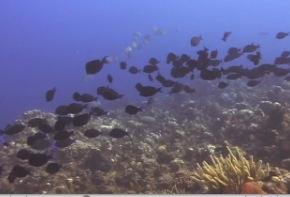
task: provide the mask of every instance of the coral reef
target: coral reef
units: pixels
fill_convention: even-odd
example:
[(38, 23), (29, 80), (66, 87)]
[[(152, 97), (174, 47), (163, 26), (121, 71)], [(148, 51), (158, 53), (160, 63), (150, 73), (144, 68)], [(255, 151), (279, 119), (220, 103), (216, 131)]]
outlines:
[(227, 157), (211, 155), (211, 160), (212, 164), (208, 164), (205, 160), (202, 165), (198, 164), (197, 170), (194, 174), (193, 179), (199, 183), (204, 184), (211, 189), (225, 193), (241, 193), (247, 191), (262, 191), (262, 189), (258, 190), (258, 186), (254, 186), (253, 182), (257, 183), (257, 182), (262, 180), (269, 176), (270, 170), (269, 164), (263, 164), (261, 160), (257, 162), (254, 161), (252, 155), (248, 160), (244, 155), (240, 149), (236, 147), (232, 148), (226, 147), (229, 153)]
[[(26, 161), (19, 160), (14, 156), (20, 148), (30, 148), (27, 144), (27, 137), (36, 133), (37, 129), (27, 126), (28, 121), (34, 118), (44, 118), (50, 125), (54, 125), (56, 118), (55, 114), (34, 110), (27, 112), (17, 122), (26, 126), (24, 131), (13, 136), (5, 136), (6, 143), (0, 143), (0, 172), (0, 193), (42, 193), (47, 194), (64, 193), (96, 193), (100, 194), (109, 193), (127, 194), (131, 193), (162, 194), (223, 193), (269, 193), (282, 194), (290, 192), (290, 176), (289, 172), (290, 148), (289, 142), (290, 132), (290, 111), (289, 107), (290, 93), (290, 85), (280, 81), (269, 80), (261, 84), (259, 88), (252, 89), (250, 94), (241, 81), (234, 82), (225, 90), (217, 90), (214, 83), (212, 88), (207, 88), (192, 95), (180, 94), (155, 100), (141, 113), (134, 116), (125, 115), (119, 116), (121, 108), (112, 110), (105, 116), (92, 118), (87, 125), (75, 129), (68, 124), (67, 129), (75, 132), (73, 145), (65, 148), (49, 148), (54, 162), (61, 163), (62, 167), (58, 173), (51, 175), (47, 174), (42, 167), (29, 167)], [(14, 164), (20, 164), (30, 169), (32, 174), (23, 178), (19, 178), (12, 184), (7, 181), (7, 177)], [(126, 128), (130, 136), (119, 139), (108, 138), (108, 133), (114, 126)], [(102, 135), (89, 140), (83, 133), (86, 129), (96, 129), (101, 131)], [(209, 173), (207, 177), (214, 180), (209, 181), (199, 173)], [(195, 163), (203, 163), (196, 172)], [(219, 162), (224, 172), (220, 174)], [(248, 157), (245, 152), (254, 157)], [(226, 148), (236, 146), (240, 148), (230, 148)], [(239, 92), (234, 94), (230, 92)]]

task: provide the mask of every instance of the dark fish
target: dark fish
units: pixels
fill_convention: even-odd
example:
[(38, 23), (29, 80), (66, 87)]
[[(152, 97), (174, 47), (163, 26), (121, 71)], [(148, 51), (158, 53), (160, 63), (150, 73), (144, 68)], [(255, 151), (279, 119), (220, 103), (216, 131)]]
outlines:
[(283, 58), (285, 58), (289, 57), (290, 53), (290, 51), (283, 51), (281, 54), (282, 59)]
[(127, 105), (125, 109), (125, 112), (131, 115), (134, 115), (143, 110), (139, 107), (137, 107), (133, 105)]
[(276, 34), (276, 38), (278, 39), (282, 39), (288, 36), (289, 35), (289, 31), (288, 33), (284, 32), (280, 32)]
[(78, 103), (72, 103), (68, 105), (67, 108), (69, 114), (77, 114), (83, 111), (83, 110), (86, 106), (86, 105)]
[(55, 123), (54, 128), (56, 131), (60, 131), (65, 129), (66, 126), (69, 122), (67, 118), (65, 117), (58, 117), (57, 121)]
[(214, 80), (221, 77), (222, 75), (221, 70), (217, 69), (209, 70), (205, 69), (201, 71), (200, 76), (203, 80)]
[(233, 32), (224, 32), (222, 39), (225, 43), (226, 42), (228, 38), (232, 33)]
[(247, 45), (243, 48), (243, 53), (250, 53), (255, 51), (261, 46), (257, 45), (254, 45), (256, 44), (252, 43)]
[(143, 72), (146, 73), (152, 73), (158, 70), (158, 67), (155, 65), (146, 65), (145, 67), (144, 65)]
[(86, 63), (86, 73), (89, 74), (95, 74), (99, 72), (100, 72), (103, 67), (103, 65), (101, 61), (99, 60), (93, 60)]
[(290, 70), (289, 72), (289, 69), (276, 67), (272, 69), (272, 71), (274, 75), (279, 77), (284, 76), (288, 74), (289, 74)]
[(40, 123), (40, 125), (38, 127), (40, 131), (46, 133), (50, 133), (54, 132), (54, 130), (52, 126), (51, 126), (47, 123)]
[(227, 54), (233, 55), (240, 54), (241, 50), (241, 49), (234, 47), (230, 47), (227, 52), (229, 53)]
[(198, 58), (197, 59), (196, 67), (200, 70), (201, 70), (207, 67), (208, 65), (209, 59), (210, 61), (209, 57), (209, 53), (207, 48), (206, 47), (202, 50), (197, 51)]
[(94, 138), (100, 135), (101, 133), (99, 130), (95, 129), (88, 129), (84, 131), (84, 135), (89, 138)]
[(213, 66), (217, 66), (223, 61), (215, 59), (214, 60), (212, 59), (208, 61), (210, 62), (208, 64)]
[(36, 167), (39, 167), (45, 165), (49, 160), (50, 158), (51, 160), (51, 156), (41, 153), (31, 153), (28, 160), (29, 165)]
[(262, 64), (258, 66), (258, 70), (261, 72), (266, 73), (270, 73), (271, 70), (276, 68), (276, 65), (274, 64)]
[(261, 59), (261, 53), (260, 52), (256, 52), (256, 54), (255, 55), (251, 54), (250, 53), (247, 57), (250, 61), (254, 63), (254, 65), (258, 65)]
[(29, 172), (28, 169), (27, 169), (24, 167), (17, 164), (17, 165), (14, 166), (10, 172), (8, 176), (8, 181), (11, 183), (13, 183), (16, 178), (22, 178), (27, 176), (28, 174), (29, 176)]
[(72, 118), (74, 119), (72, 121), (74, 126), (79, 127), (84, 125), (88, 123), (90, 119), (90, 114), (86, 113), (83, 114), (79, 115), (78, 115)]
[(263, 77), (265, 74), (265, 72), (260, 68), (262, 67), (257, 67), (255, 68), (249, 69), (245, 69), (244, 74), (244, 76), (248, 77), (250, 79), (255, 79)]
[(140, 72), (142, 70), (139, 69), (135, 66), (131, 66), (129, 69), (129, 73), (134, 74), (136, 74)]
[(64, 131), (59, 131), (54, 135), (54, 139), (57, 140), (64, 140), (70, 137), (73, 133), (74, 132), (70, 131), (62, 130)]
[(113, 82), (113, 78), (111, 74), (108, 74), (107, 76), (107, 80), (110, 84), (111, 83)]
[(198, 66), (198, 61), (193, 59), (192, 59), (188, 61), (187, 60), (186, 64), (189, 70), (192, 71)]
[(60, 115), (66, 115), (70, 112), (68, 112), (68, 107), (65, 105), (62, 105), (58, 106), (55, 110), (55, 114)]
[(98, 88), (97, 89), (97, 94), (102, 96), (104, 99), (109, 100), (115, 100), (123, 97), (124, 96), (120, 94), (114, 90), (108, 87), (102, 86)]
[(224, 69), (223, 67), (223, 74), (236, 73), (241, 73), (245, 70), (244, 69), (242, 65), (238, 66), (231, 66), (227, 68)]
[(32, 135), (27, 138), (27, 145), (28, 145), (32, 148), (36, 150), (44, 150), (50, 147), (51, 144), (49, 140), (46, 135), (46, 134), (38, 132), (39, 133), (36, 133)]
[(128, 133), (124, 130), (120, 128), (114, 128), (109, 132), (109, 136), (110, 136), (114, 138), (121, 138), (129, 135), (128, 134)]
[(22, 132), (25, 128), (25, 126), (24, 125), (20, 123), (17, 123), (13, 125), (8, 125), (4, 130), (4, 134), (8, 135), (12, 135)]
[(86, 93), (85, 93), (81, 95), (81, 100), (80, 101), (84, 103), (92, 102), (97, 100), (98, 99), (94, 96), (90, 94)]
[(210, 52), (210, 58), (212, 59), (216, 59), (218, 55), (218, 50), (214, 50)]
[(180, 63), (183, 64), (192, 59), (191, 58), (190, 56), (186, 54), (182, 54), (179, 59)]
[(174, 94), (179, 93), (183, 91), (183, 85), (180, 83), (176, 82), (171, 89), (169, 93), (170, 94)]
[(167, 78), (163, 77), (159, 72), (157, 76), (156, 75), (156, 80), (160, 82), (163, 87), (171, 87), (176, 83), (172, 80), (166, 79)]
[(77, 114), (81, 112), (82, 112), (82, 111), (85, 107), (85, 105), (78, 103), (72, 103), (68, 105), (62, 105), (57, 107), (55, 111), (55, 114), (65, 116), (63, 115), (73, 114)]
[(81, 94), (79, 92), (75, 92), (75, 94), (74, 92), (72, 98), (76, 101), (78, 102), (81, 101)]
[(27, 143), (30, 147), (31, 146), (38, 140), (45, 139), (46, 137), (47, 136), (43, 133), (39, 133), (41, 132), (37, 133), (36, 133), (30, 136), (29, 135), (27, 139)]
[(219, 82), (218, 87), (218, 88), (222, 89), (226, 88), (229, 84), (225, 82)]
[(190, 87), (191, 86), (185, 85), (183, 85), (183, 88), (184, 92), (189, 93), (194, 93), (195, 91), (195, 89)]
[(57, 163), (51, 162), (50, 164), (49, 162), (45, 168), (45, 171), (49, 174), (55, 174), (56, 173), (60, 170), (62, 166), (61, 165)]
[(232, 74), (227, 75), (227, 77), (226, 78), (230, 80), (235, 80), (242, 77), (242, 74), (238, 73), (236, 73)]
[(38, 125), (44, 124), (48, 123), (47, 122), (45, 119), (41, 118), (34, 118), (30, 119), (27, 123), (28, 128), (29, 127), (37, 128), (40, 126)]
[(168, 54), (167, 57), (167, 61), (166, 59), (167, 64), (168, 64), (176, 60), (177, 58), (177, 56), (173, 53), (172, 52)]
[(284, 57), (280, 56), (282, 57), (277, 57), (274, 62), (276, 64), (282, 65), (283, 64), (290, 64), (290, 57)]
[(225, 58), (224, 59), (225, 62), (228, 62), (233, 60), (239, 58), (242, 54), (241, 50), (235, 47), (230, 47), (228, 50), (228, 52)]
[(154, 81), (154, 80), (151, 74), (150, 75), (149, 73), (148, 78), (150, 81)]
[(59, 148), (65, 148), (73, 144), (74, 140), (70, 139), (72, 138), (66, 138), (68, 139), (60, 140), (56, 140), (55, 142), (55, 146)]
[(46, 101), (49, 102), (53, 100), (56, 92), (56, 88), (54, 86), (54, 88), (47, 91), (45, 95)]
[(16, 155), (16, 157), (22, 160), (28, 160), (31, 153), (29, 150), (25, 149), (22, 149), (18, 151)]
[(150, 62), (148, 63), (152, 65), (156, 65), (161, 62), (156, 59), (157, 58), (151, 57), (148, 62)]
[(152, 86), (144, 86), (139, 83), (137, 83), (135, 87), (138, 91), (140, 96), (149, 97), (150, 97), (161, 91), (161, 88), (157, 88)]
[(125, 62), (120, 62), (120, 69), (125, 70), (127, 67), (127, 63)]
[(94, 107), (90, 109), (90, 114), (96, 116), (102, 116), (107, 114), (109, 112), (106, 112), (106, 111), (99, 107)]
[(86, 63), (86, 72), (88, 75), (95, 74), (101, 71), (104, 65), (104, 64), (108, 63), (106, 59), (106, 58), (105, 56), (102, 60), (96, 59), (98, 60), (93, 60)]
[(202, 36), (193, 36), (191, 39), (191, 46), (194, 47), (198, 46), (200, 43), (202, 39)]
[(77, 92), (76, 91), (73, 95), (73, 99), (76, 101), (86, 103), (92, 102), (97, 100), (97, 98), (93, 95), (87, 93), (81, 94)]
[(238, 58), (239, 57), (241, 56), (237, 54), (238, 55), (233, 55), (227, 54), (224, 59), (224, 62), (228, 62)]
[(190, 69), (188, 67), (184, 66), (176, 66), (172, 67), (172, 68), (170, 72), (171, 76), (175, 78), (181, 78), (186, 77), (184, 76), (190, 72)]
[(247, 82), (247, 86), (252, 87), (253, 87), (259, 84), (261, 81), (255, 80), (251, 80)]

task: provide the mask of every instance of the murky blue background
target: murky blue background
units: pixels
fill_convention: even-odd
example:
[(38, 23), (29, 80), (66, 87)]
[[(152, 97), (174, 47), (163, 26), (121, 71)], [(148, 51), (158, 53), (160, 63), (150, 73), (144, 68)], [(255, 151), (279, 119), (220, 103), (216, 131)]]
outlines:
[[(142, 67), (152, 55), (162, 61), (163, 71), (169, 67), (164, 62), (168, 52), (185, 53), (194, 54), (195, 50), (190, 45), (190, 38), (194, 35), (202, 35), (204, 39), (203, 45), (198, 48), (205, 46), (211, 49), (219, 49), (223, 55), (230, 46), (241, 47), (246, 44), (253, 42), (260, 43), (262, 47), (263, 58), (262, 62), (269, 62), (283, 50), (290, 46), (289, 41), (277, 41), (274, 37), (278, 31), (290, 31), (290, 1), (283, 0), (162, 0), (42, 0), (0, 0), (0, 128), (21, 115), (25, 111), (38, 108), (47, 111), (53, 111), (58, 104), (66, 103), (71, 101), (71, 94), (75, 91), (95, 93), (96, 88), (101, 85), (106, 85), (106, 74), (111, 73), (114, 77), (116, 82), (112, 86), (132, 100), (136, 99), (135, 82), (144, 80), (149, 83), (146, 76), (134, 76), (119, 69), (118, 63), (108, 64), (102, 73), (93, 77), (86, 77), (84, 67), (87, 61), (107, 55), (123, 58), (123, 50), (132, 42), (133, 32), (152, 33), (152, 27), (157, 26), (165, 30), (167, 34), (163, 36), (152, 36), (152, 42), (138, 52), (128, 61), (129, 65), (136, 65)], [(44, 99), (44, 92), (55, 86), (57, 90), (55, 101), (47, 104)], [(221, 38), (224, 31), (232, 31), (233, 33), (227, 43), (222, 42)], [(239, 60), (230, 64), (240, 63), (252, 65), (247, 61)], [(265, 32), (269, 34), (261, 37), (260, 32)]]

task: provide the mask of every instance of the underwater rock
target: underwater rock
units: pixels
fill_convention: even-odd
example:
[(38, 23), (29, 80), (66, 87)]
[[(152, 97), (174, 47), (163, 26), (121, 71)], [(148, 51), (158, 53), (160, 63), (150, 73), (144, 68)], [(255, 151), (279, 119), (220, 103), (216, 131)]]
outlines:
[(135, 120), (129, 120), (128, 122), (129, 126), (136, 127), (136, 128), (144, 126), (143, 125), (143, 123)]
[(285, 91), (281, 86), (273, 86), (270, 91), (267, 92), (267, 95), (268, 99), (272, 101), (273, 102), (278, 102), (276, 101), (280, 102), (282, 98), (282, 100), (283, 100), (282, 96)]
[(268, 182), (264, 183), (262, 188), (264, 192), (265, 191), (268, 194), (285, 194), (289, 193), (286, 191), (288, 190), (286, 185), (284, 184), (286, 183), (281, 182), (277, 183), (273, 182)]
[(243, 103), (236, 103), (234, 107), (239, 110), (247, 109), (248, 108), (247, 104)]
[(186, 149), (184, 155), (183, 154), (183, 159), (189, 162), (191, 162), (195, 159), (194, 158), (195, 153), (194, 148), (190, 147)]
[(283, 179), (285, 184), (287, 188), (288, 193), (290, 190), (290, 173), (288, 172), (289, 173), (286, 172), (284, 173), (283, 174)]
[(172, 171), (176, 172), (181, 169), (182, 169), (183, 166), (184, 168), (185, 162), (181, 159), (177, 158), (173, 160), (170, 162), (170, 167)]
[(283, 108), (281, 104), (277, 102), (266, 101), (262, 101), (259, 106), (259, 109), (260, 107), (267, 116), (268, 114), (267, 127), (270, 128), (280, 128), (284, 118), (284, 112)]
[(281, 166), (286, 169), (289, 170), (290, 170), (290, 158), (285, 158), (287, 159), (283, 159), (281, 162)]
[(83, 167), (86, 169), (90, 169), (92, 171), (101, 170), (99, 171), (108, 172), (112, 167), (111, 162), (102, 155), (100, 151), (94, 150), (88, 151), (86, 159), (83, 162)]
[(167, 164), (171, 162), (174, 158), (171, 154), (167, 152), (167, 147), (164, 145), (158, 147), (157, 156), (157, 162), (161, 164)]
[(36, 118), (40, 118), (47, 121), (48, 122), (52, 121), (56, 118), (55, 114), (51, 113), (47, 113), (37, 109), (33, 109), (35, 110), (30, 110), (26, 112), (24, 112), (21, 118), (22, 121), (27, 122), (32, 119)]
[(238, 94), (237, 94), (233, 92), (228, 92), (230, 93), (223, 93), (221, 96), (221, 101), (227, 104), (234, 104), (238, 97)]
[(252, 110), (248, 109), (243, 109), (239, 111), (238, 112), (238, 117), (244, 120), (246, 120), (252, 118), (254, 116), (254, 112)]
[(169, 174), (164, 174), (158, 178), (158, 182), (156, 183), (158, 183), (157, 187), (161, 190), (164, 190), (170, 188), (170, 184), (171, 186), (173, 182), (173, 177)]
[(284, 157), (285, 158), (290, 157), (290, 146), (289, 139), (284, 139), (282, 140), (281, 140), (279, 145), (280, 151)]
[(68, 188), (64, 185), (59, 185), (61, 186), (58, 186), (54, 189), (55, 193), (60, 194), (68, 194), (70, 192)]
[(185, 131), (178, 129), (176, 131), (175, 129), (174, 135), (177, 137), (184, 137), (186, 133), (185, 132)]
[(265, 101), (261, 101), (259, 105), (259, 108), (263, 110), (262, 111), (266, 114), (269, 115), (273, 110), (282, 108), (281, 104), (277, 102)]
[(156, 122), (156, 119), (154, 117), (148, 116), (145, 116), (141, 117), (141, 118), (144, 123), (151, 124)]
[(272, 90), (274, 93), (274, 94), (278, 95), (284, 92), (284, 89), (280, 86), (274, 86), (273, 85)]

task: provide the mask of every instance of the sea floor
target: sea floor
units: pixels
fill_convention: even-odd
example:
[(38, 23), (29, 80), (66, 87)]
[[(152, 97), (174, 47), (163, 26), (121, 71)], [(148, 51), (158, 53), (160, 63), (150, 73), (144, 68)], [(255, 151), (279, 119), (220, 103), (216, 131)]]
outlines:
[[(87, 125), (77, 128), (68, 128), (74, 130), (74, 143), (70, 146), (63, 148), (50, 147), (48, 151), (55, 162), (61, 164), (62, 168), (56, 174), (48, 174), (43, 167), (31, 167), (24, 161), (16, 158), (17, 150), (30, 147), (27, 144), (27, 136), (37, 132), (37, 129), (28, 127), (22, 132), (7, 138), (8, 145), (3, 143), (0, 148), (1, 162), (0, 193), (54, 194), (89, 193), (137, 194), (142, 193), (150, 194), (163, 193), (169, 194), (186, 193), (233, 193), (237, 191), (253, 193), (290, 193), (290, 187), (290, 137), (290, 82), (275, 78), (268, 77), (264, 82), (253, 88), (247, 87), (243, 80), (236, 80), (228, 88), (223, 90), (217, 89), (215, 85), (209, 82), (197, 88), (197, 92), (192, 94), (178, 94), (154, 99), (153, 103), (147, 105), (142, 112), (135, 115), (124, 115), (121, 108), (113, 110), (108, 115), (92, 118)], [(245, 182), (259, 188), (255, 190), (231, 190), (231, 186), (221, 184), (214, 187), (207, 181), (199, 182), (194, 178), (198, 168), (197, 164), (206, 161), (211, 165), (211, 157), (221, 155), (225, 158), (229, 155), (228, 148), (238, 147), (248, 160), (252, 154), (255, 162), (262, 160), (264, 165), (269, 164), (270, 170), (267, 176), (254, 178), (254, 180), (248, 180), (244, 177), (237, 181), (236, 187), (245, 187)], [(24, 113), (22, 118), (16, 121), (26, 124), (30, 119), (38, 117), (47, 119), (53, 125), (57, 117), (53, 114), (44, 112), (36, 109)], [(26, 166), (31, 173), (23, 178), (16, 178), (14, 182), (10, 183), (7, 178), (11, 169), (16, 164)], [(107, 134), (114, 127), (124, 128), (130, 135), (119, 139), (110, 138)], [(101, 131), (102, 135), (90, 139), (84, 136), (83, 132), (91, 127)]]

